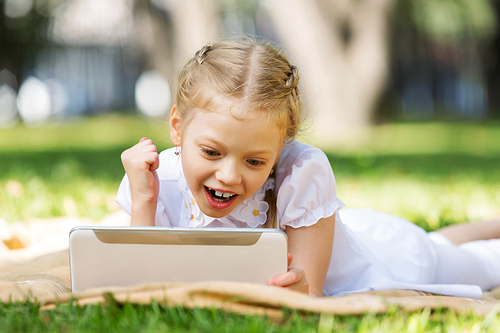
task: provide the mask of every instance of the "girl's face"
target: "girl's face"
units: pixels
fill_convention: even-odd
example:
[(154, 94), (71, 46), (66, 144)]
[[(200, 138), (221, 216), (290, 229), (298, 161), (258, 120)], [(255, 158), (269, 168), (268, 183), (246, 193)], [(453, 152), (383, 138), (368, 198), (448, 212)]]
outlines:
[(200, 110), (192, 110), (196, 113), (187, 126), (182, 127), (182, 120), (174, 105), (170, 120), (170, 133), (173, 143), (182, 145), (182, 164), (187, 183), (201, 211), (207, 215), (216, 218), (224, 217), (243, 201), (249, 198), (261, 187), (268, 177), (279, 156), (284, 143), (280, 129), (267, 116), (259, 117), (262, 113), (256, 112), (240, 111), (235, 114), (237, 118), (227, 110), (212, 112)]

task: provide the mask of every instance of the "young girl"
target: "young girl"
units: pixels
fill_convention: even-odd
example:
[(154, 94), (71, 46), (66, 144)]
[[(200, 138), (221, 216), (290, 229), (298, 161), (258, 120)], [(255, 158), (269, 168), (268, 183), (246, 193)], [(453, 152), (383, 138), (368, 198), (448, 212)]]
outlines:
[(118, 191), (117, 202), (131, 217), (132, 225), (183, 227), (223, 227), (280, 228), (286, 232), (289, 242), (289, 271), (269, 279), (269, 284), (293, 289), (314, 295), (338, 296), (356, 292), (387, 289), (413, 289), (448, 295), (480, 298), (482, 291), (500, 285), (500, 240), (476, 241), (457, 246), (451, 242), (463, 243), (474, 239), (500, 237), (499, 221), (472, 225), (463, 225), (428, 234), (412, 223), (384, 213), (368, 210), (339, 210), (345, 206), (336, 195), (336, 182), (329, 162), (323, 151), (293, 140), (303, 119), (298, 83), (298, 72), (279, 51), (264, 42), (223, 42), (205, 46), (180, 71), (176, 101), (170, 116), (170, 136), (175, 147), (158, 154), (154, 142), (145, 138), (121, 155), (126, 174)]

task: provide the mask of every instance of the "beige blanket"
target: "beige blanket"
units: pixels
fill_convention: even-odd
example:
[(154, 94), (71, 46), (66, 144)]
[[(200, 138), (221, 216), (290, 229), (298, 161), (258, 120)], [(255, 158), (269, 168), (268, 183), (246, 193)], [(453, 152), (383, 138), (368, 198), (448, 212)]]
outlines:
[[(354, 294), (336, 298), (332, 297), (315, 298), (296, 292), (280, 288), (253, 284), (222, 282), (188, 283), (173, 283), (151, 284), (128, 287), (116, 287), (89, 289), (75, 294), (71, 293), (68, 251), (64, 246), (67, 241), (68, 228), (74, 226), (66, 221), (56, 220), (52, 226), (61, 223), (65, 226), (59, 232), (64, 241), (58, 243), (51, 239), (47, 242), (52, 245), (56, 243), (62, 248), (34, 258), (33, 254), (44, 252), (39, 246), (43, 241), (31, 245), (35, 250), (26, 252), (29, 248), (22, 249), (22, 235), (39, 225), (40, 221), (30, 224), (17, 235), (11, 233), (9, 238), (4, 238), (3, 243), (7, 244), (5, 240), (9, 240), (9, 252), (0, 252), (0, 302), (21, 301), (37, 301), (46, 309), (52, 308), (58, 303), (66, 303), (76, 299), (77, 304), (89, 304), (109, 301), (111, 297), (118, 302), (129, 302), (147, 304), (153, 300), (166, 305), (177, 305), (189, 307), (214, 307), (239, 313), (264, 314), (278, 320), (282, 317), (282, 307), (309, 312), (339, 314), (357, 314), (371, 312), (382, 313), (395, 306), (408, 311), (424, 309), (448, 308), (458, 311), (470, 311), (485, 316), (489, 313), (500, 309), (500, 287), (484, 294), (481, 300), (442, 296), (416, 291), (392, 290)], [(119, 225), (129, 223), (125, 220), (116, 221), (116, 215), (114, 220), (107, 219), (104, 224)], [(58, 233), (51, 228), (51, 237)]]
[(412, 311), (428, 308), (447, 308), (459, 311), (471, 311), (484, 316), (500, 308), (500, 288), (484, 294), (481, 300), (441, 296), (415, 291), (392, 290), (354, 294), (336, 298), (330, 297), (315, 298), (296, 292), (280, 288), (253, 284), (222, 282), (190, 283), (168, 283), (150, 284), (128, 287), (95, 288), (72, 294), (70, 290), (70, 281), (67, 249), (36, 258), (28, 262), (5, 265), (0, 268), (0, 302), (37, 300), (46, 309), (53, 308), (56, 303), (66, 303), (76, 297), (77, 303), (82, 305), (109, 301), (110, 296), (119, 302), (129, 302), (145, 304), (153, 300), (166, 305), (177, 305), (189, 307), (214, 307), (239, 313), (264, 314), (276, 319), (281, 319), (283, 307), (319, 313), (346, 314), (357, 314), (371, 312), (383, 313), (393, 306)]

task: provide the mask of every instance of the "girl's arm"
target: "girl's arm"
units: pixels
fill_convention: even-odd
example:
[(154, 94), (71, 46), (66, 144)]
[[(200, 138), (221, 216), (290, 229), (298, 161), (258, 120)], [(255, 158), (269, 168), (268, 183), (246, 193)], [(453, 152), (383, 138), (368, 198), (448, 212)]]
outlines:
[(440, 233), (450, 240), (450, 241), (456, 245), (459, 245), (467, 242), (479, 240), (486, 240), (500, 238), (500, 218), (495, 220), (485, 221), (479, 221), (471, 223), (467, 223), (455, 224), (444, 227), (435, 231)]
[(159, 166), (159, 158), (156, 147), (152, 141), (146, 138), (142, 138), (139, 143), (131, 148), (124, 151), (121, 156), (123, 166), (127, 174), (130, 184), (132, 205), (131, 210), (131, 226), (155, 226), (155, 218), (159, 188), (159, 182), (156, 170)]
[(308, 293), (314, 296), (323, 296), (323, 292), (324, 284), (329, 265), (332, 252), (334, 231), (335, 227), (335, 214), (333, 216), (319, 220), (318, 223), (308, 227), (295, 228), (287, 227), (285, 231), (288, 237), (289, 251), (293, 259), (290, 265), (288, 272), (274, 277), (270, 279), (269, 284), (280, 286)]

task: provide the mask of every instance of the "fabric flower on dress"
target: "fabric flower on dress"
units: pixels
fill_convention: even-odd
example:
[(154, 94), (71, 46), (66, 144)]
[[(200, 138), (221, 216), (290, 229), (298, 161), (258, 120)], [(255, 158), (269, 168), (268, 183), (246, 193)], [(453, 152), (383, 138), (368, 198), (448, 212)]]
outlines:
[(270, 189), (274, 189), (275, 185), (275, 179), (273, 178), (268, 178), (265, 182), (262, 187), (263, 191), (263, 193), (267, 193), (265, 192)]
[(259, 194), (254, 196), (254, 198), (246, 203), (246, 207), (241, 210), (241, 215), (246, 223), (247, 223), (249, 227), (254, 228), (258, 227), (260, 225), (265, 223), (267, 219), (267, 213), (269, 206), (267, 202), (263, 201), (265, 196), (264, 194)]
[(196, 227), (203, 223), (204, 221), (203, 215), (200, 209), (196, 203), (195, 199), (191, 197), (188, 201), (187, 203), (186, 201), (189, 223), (189, 227)]
[(185, 216), (184, 223), (181, 222), (180, 225), (184, 227), (194, 227), (198, 226), (203, 223), (204, 219), (203, 220), (203, 215), (193, 196), (189, 190), (186, 183), (184, 177), (178, 182), (179, 188), (183, 189), (184, 205), (184, 212)]

